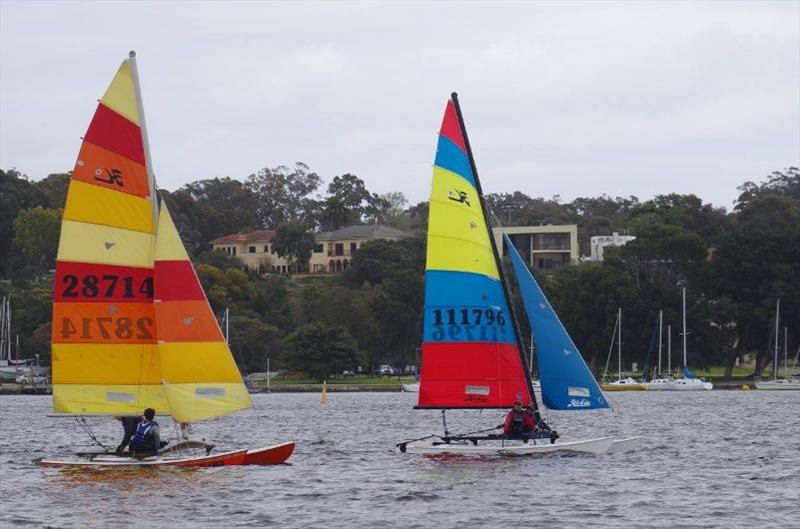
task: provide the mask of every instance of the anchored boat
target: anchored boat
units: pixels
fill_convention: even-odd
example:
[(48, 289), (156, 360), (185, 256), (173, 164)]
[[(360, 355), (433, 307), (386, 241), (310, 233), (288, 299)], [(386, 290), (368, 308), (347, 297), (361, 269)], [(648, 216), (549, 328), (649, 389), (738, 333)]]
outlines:
[[(548, 431), (519, 440), (508, 439), (505, 435), (487, 433), (496, 428), (465, 434), (451, 434), (447, 429), (446, 410), (509, 408), (517, 401), (538, 411), (538, 407), (503, 272), (489, 222), (478, 176), (456, 94), (448, 102), (440, 131), (433, 175), (427, 241), (421, 381), (417, 409), (441, 409), (444, 433), (396, 444), (399, 452), (428, 454), (517, 455), (563, 451), (603, 453), (612, 449), (615, 440), (611, 436), (572, 441), (560, 441)], [(524, 275), (518, 269), (517, 274), (534, 330), (540, 363), (542, 394), (545, 403), (554, 409), (578, 409), (609, 407), (587, 368), (591, 384), (581, 372), (576, 383), (576, 361), (585, 364), (530, 274)]]
[[(85, 135), (68, 190), (57, 257), (54, 291), (52, 337), (53, 412), (55, 416), (138, 416), (148, 407), (184, 426), (251, 408), (251, 400), (165, 204), (158, 205), (134, 53), (120, 67), (99, 105)], [(40, 461), (43, 466), (169, 466), (198, 467), (228, 465), (282, 463), (293, 453), (294, 442), (253, 450), (241, 449), (212, 455), (213, 445), (189, 440), (185, 437), (153, 456), (141, 459), (102, 451)]]

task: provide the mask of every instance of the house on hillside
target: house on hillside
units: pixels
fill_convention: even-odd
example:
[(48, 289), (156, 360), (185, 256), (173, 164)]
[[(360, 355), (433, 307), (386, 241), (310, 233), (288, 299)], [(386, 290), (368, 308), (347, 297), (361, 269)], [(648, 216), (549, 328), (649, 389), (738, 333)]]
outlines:
[[(346, 271), (350, 266), (353, 257), (364, 243), (375, 239), (390, 240), (398, 240), (411, 236), (411, 233), (383, 225), (353, 225), (332, 231), (322, 232), (315, 235), (316, 244), (309, 262), (309, 268), (302, 272), (316, 274), (332, 273), (337, 274)], [(239, 259), (246, 271), (256, 271), (262, 274), (274, 272), (279, 273), (288, 273), (286, 260), (278, 256), (271, 243), (276, 231), (268, 230), (258, 230), (250, 233), (226, 235), (211, 241), (212, 249), (221, 251)]]
[(550, 273), (561, 266), (578, 262), (578, 248), (577, 225), (573, 224), (566, 225), (548, 225), (501, 227), (492, 228), (496, 244), (501, 256), (505, 257), (507, 253), (502, 235), (507, 233), (513, 244), (523, 258), (532, 269), (539, 272)]

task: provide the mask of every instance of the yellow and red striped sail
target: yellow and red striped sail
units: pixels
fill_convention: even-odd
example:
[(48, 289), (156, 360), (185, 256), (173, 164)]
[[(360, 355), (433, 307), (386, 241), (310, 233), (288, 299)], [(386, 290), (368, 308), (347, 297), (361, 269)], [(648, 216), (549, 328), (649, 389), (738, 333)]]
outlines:
[(56, 413), (123, 414), (140, 413), (145, 407), (153, 407), (160, 413), (169, 412), (169, 407), (162, 385), (162, 370), (157, 347), (156, 322), (153, 304), (153, 253), (155, 244), (154, 187), (148, 172), (141, 123), (143, 114), (137, 95), (134, 58), (124, 61), (99, 104), (84, 138), (68, 190), (56, 263), (52, 333), (53, 406)]
[(166, 206), (162, 202), (158, 227), (154, 266), (155, 296), (154, 302), (165, 393), (170, 404), (170, 413), (177, 422), (192, 422), (216, 417), (251, 407), (250, 397), (208, 302)]
[(100, 103), (85, 136), (68, 191), (56, 265), (52, 331), (53, 353), (53, 409), (58, 413), (127, 415), (140, 414), (148, 406), (183, 423), (216, 417), (249, 407), (251, 400), (166, 207), (162, 207), (158, 224), (155, 187), (148, 163), (133, 53), (130, 59), (124, 61)]

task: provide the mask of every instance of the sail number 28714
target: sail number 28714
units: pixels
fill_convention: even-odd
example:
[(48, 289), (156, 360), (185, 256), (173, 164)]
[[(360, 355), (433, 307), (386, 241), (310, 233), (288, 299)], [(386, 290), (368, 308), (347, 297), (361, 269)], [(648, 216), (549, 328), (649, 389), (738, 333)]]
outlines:
[(449, 309), (433, 309), (433, 328), (430, 336), (435, 340), (482, 341), (495, 341), (505, 339), (505, 332), (506, 318), (502, 310), (490, 308), (451, 308)]

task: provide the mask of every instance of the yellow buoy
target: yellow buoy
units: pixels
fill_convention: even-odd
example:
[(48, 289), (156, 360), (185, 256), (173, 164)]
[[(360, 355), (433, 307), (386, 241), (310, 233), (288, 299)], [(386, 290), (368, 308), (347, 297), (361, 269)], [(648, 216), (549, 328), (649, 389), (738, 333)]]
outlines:
[(751, 388), (748, 384), (744, 384), (741, 389), (744, 391), (749, 391)]
[(322, 390), (320, 402), (321, 404), (325, 405), (328, 403), (327, 394), (326, 381), (323, 381), (322, 388)]

